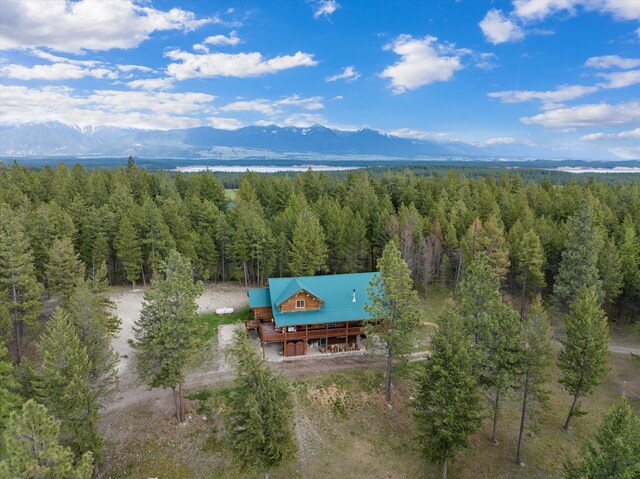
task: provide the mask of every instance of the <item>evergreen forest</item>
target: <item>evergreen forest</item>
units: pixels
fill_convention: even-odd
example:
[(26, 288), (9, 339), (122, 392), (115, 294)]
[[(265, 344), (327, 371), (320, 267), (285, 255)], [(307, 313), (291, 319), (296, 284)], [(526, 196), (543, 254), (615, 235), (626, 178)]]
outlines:
[[(409, 377), (417, 453), (437, 466), (443, 477), (485, 419), (491, 423), (493, 444), (500, 443), (502, 408), (506, 397), (516, 395), (521, 406), (516, 463), (525, 465), (531, 412), (548, 406), (548, 369), (555, 366), (567, 401), (557, 428), (568, 432), (584, 413), (581, 400), (598, 390), (611, 372), (609, 329), (621, 325), (635, 344), (640, 333), (640, 181), (626, 176), (621, 181), (586, 178), (552, 181), (549, 176), (522, 176), (515, 170), (497, 170), (468, 175), (461, 169), (391, 169), (373, 174), (365, 168), (337, 174), (308, 171), (290, 176), (247, 173), (230, 178), (207, 172), (187, 174), (145, 170), (130, 157), (125, 167), (86, 169), (80, 164), (31, 169), (16, 164), (0, 165), (0, 457), (0, 477), (99, 477), (110, 451), (100, 424), (101, 413), (118, 393), (118, 356), (110, 343), (120, 327), (109, 292), (145, 289), (141, 318), (134, 327), (137, 371), (146, 385), (172, 389), (177, 423), (188, 421), (195, 400), (184, 391), (190, 359), (204, 348), (195, 300), (208, 285), (264, 286), (269, 278), (380, 271), (386, 284), (400, 284), (394, 295), (407, 303), (392, 316), (404, 329), (401, 336), (390, 326), (382, 333), (370, 324), (371, 335), (379, 334), (388, 349), (385, 401), (391, 412), (398, 401), (395, 374), (399, 383)], [(233, 348), (239, 362), (234, 387), (220, 394), (222, 426), (246, 432), (234, 436), (228, 451), (244, 465), (228, 477), (275, 470), (300, 446), (288, 429), (295, 402), (288, 381), (264, 367), (247, 342), (237, 336)], [(563, 478), (640, 477), (638, 430), (624, 425), (637, 424), (638, 397), (612, 402), (592, 440), (556, 470)], [(432, 356), (407, 373), (402, 357), (408, 357), (430, 301), (443, 300), (428, 332)], [(383, 317), (387, 298), (380, 296), (370, 309)], [(258, 410), (274, 424), (246, 421)], [(607, 449), (615, 440), (626, 443), (624, 451)], [(613, 463), (626, 467), (622, 476), (610, 470)], [(280, 403), (280, 409), (271, 411), (263, 404)], [(443, 424), (460, 425), (449, 432)]]

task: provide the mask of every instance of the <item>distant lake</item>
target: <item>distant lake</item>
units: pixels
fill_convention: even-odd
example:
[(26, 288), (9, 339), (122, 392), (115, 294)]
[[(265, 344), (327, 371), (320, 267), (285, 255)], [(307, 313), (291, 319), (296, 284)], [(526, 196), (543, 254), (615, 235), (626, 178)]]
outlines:
[(271, 173), (288, 171), (299, 172), (303, 172), (309, 169), (316, 171), (337, 171), (352, 170), (362, 168), (362, 166), (345, 166), (315, 165), (292, 165), (288, 166), (284, 165), (279, 166), (269, 165), (251, 165), (243, 166), (221, 165), (204, 165), (177, 167), (170, 171), (177, 171), (186, 173), (206, 171), (217, 172), (242, 173), (248, 171), (259, 173)]
[(580, 167), (558, 167), (553, 170), (579, 174), (582, 173), (640, 173), (640, 167), (626, 167), (619, 166), (611, 168), (602, 168)]

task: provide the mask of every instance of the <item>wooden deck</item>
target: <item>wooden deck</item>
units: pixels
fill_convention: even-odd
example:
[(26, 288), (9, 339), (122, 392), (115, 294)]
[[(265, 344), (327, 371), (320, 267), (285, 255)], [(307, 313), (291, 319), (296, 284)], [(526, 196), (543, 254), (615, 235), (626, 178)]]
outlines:
[(340, 328), (329, 328), (327, 324), (324, 328), (309, 328), (306, 324), (303, 331), (299, 329), (303, 326), (298, 326), (298, 331), (294, 332), (277, 332), (273, 323), (259, 323), (259, 334), (263, 343), (279, 343), (288, 341), (321, 339), (324, 338), (347, 337), (351, 335), (355, 335), (364, 334), (364, 328), (360, 325), (348, 326)]

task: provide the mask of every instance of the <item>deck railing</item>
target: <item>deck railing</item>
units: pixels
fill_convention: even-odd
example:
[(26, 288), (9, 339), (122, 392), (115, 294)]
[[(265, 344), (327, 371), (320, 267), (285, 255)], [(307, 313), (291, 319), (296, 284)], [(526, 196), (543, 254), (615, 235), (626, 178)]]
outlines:
[(312, 329), (304, 331), (267, 333), (262, 327), (261, 330), (262, 342), (279, 342), (299, 340), (308, 340), (343, 336), (360, 334), (364, 334), (364, 328), (361, 326), (355, 326), (347, 328), (338, 328), (316, 329)]

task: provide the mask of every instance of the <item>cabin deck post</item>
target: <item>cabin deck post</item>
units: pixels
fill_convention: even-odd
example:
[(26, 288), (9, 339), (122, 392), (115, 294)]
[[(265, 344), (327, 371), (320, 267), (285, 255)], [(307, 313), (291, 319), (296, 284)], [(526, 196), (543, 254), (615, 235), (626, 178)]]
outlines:
[(328, 323), (325, 323), (325, 347), (328, 353), (329, 350), (328, 339)]
[(347, 350), (348, 348), (348, 342), (349, 336), (348, 331), (349, 321), (347, 321), (346, 324), (345, 345), (347, 346)]
[(287, 328), (285, 325), (284, 334), (283, 332), (284, 336), (283, 357), (287, 357), (287, 339), (286, 328)]
[(265, 346), (265, 342), (263, 341), (261, 341), (262, 351), (263, 360), (266, 359)]

